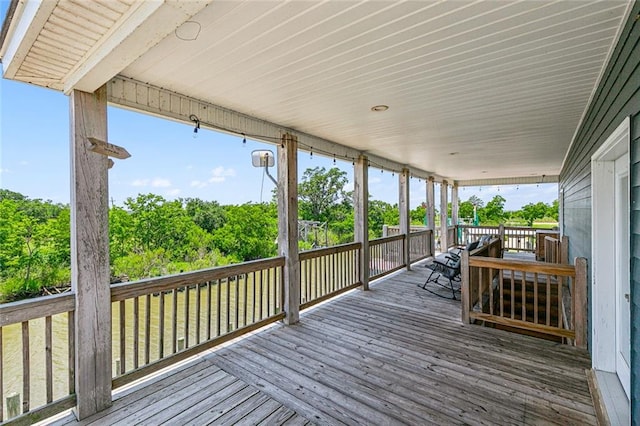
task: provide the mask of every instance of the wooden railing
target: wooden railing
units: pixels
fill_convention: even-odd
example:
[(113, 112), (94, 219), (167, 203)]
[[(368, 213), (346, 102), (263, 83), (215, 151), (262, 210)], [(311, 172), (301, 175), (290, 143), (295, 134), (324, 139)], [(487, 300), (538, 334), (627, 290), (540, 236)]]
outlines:
[[(586, 347), (586, 259), (577, 258), (575, 266), (552, 263), (501, 259), (492, 257), (476, 256), (463, 252), (462, 264), (463, 322), (478, 320), (573, 340), (576, 346)], [(569, 287), (573, 288), (571, 316), (565, 321), (562, 304)]]
[(433, 232), (432, 230), (424, 230), (417, 232), (411, 232), (409, 236), (409, 242), (410, 262), (412, 263), (434, 255), (434, 248), (432, 244), (433, 240), (432, 236)]
[(282, 306), (284, 257), (268, 259), (127, 283), (112, 285), (111, 292), (113, 323), (114, 389), (152, 372), (202, 351), (283, 318)]
[[(74, 375), (75, 363), (75, 335), (74, 322), (75, 296), (71, 293), (9, 303), (0, 305), (0, 422), (22, 414), (23, 423), (32, 423), (75, 406), (75, 379)], [(17, 372), (21, 370), (21, 374), (3, 374), (7, 372)]]
[(457, 227), (460, 231), (460, 240), (458, 244), (463, 245), (476, 240), (484, 235), (499, 236), (503, 241), (503, 250), (507, 251), (526, 252), (536, 253), (537, 243), (537, 229), (530, 227), (490, 226), (457, 225)]
[(300, 261), (301, 291), (300, 309), (304, 309), (362, 284), (359, 274), (359, 267), (361, 243), (352, 243), (332, 247), (312, 250), (301, 252), (299, 256)]
[(561, 245), (561, 241), (562, 240), (547, 236), (544, 239), (544, 261), (548, 263), (563, 263), (561, 259), (561, 251), (562, 253)]
[(370, 279), (378, 278), (400, 269), (406, 265), (403, 249), (405, 234), (375, 239), (369, 242), (370, 258)]

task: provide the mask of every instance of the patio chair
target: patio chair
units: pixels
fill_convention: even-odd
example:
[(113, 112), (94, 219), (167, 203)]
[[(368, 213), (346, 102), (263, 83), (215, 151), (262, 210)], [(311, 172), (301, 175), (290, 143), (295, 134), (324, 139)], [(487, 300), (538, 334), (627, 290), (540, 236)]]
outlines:
[[(432, 263), (425, 265), (431, 272), (421, 288), (440, 297), (449, 298), (427, 287), (431, 283), (439, 286), (450, 289), (452, 293), (451, 299), (457, 300), (456, 293), (460, 293), (460, 285), (454, 285), (454, 282), (460, 283), (461, 279), (460, 274), (460, 257), (458, 256), (456, 260), (450, 257), (442, 261), (437, 259), (433, 260)], [(440, 282), (441, 278), (447, 282), (445, 283)]]

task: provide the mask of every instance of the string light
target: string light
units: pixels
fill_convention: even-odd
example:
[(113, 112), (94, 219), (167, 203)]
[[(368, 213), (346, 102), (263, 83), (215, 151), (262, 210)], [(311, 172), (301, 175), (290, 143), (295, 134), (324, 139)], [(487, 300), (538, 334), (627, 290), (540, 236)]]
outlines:
[(246, 146), (246, 137), (244, 133), (242, 133), (243, 139), (242, 144), (243, 142), (243, 147)]
[(310, 159), (313, 159), (313, 148), (311, 148), (310, 153)]
[(334, 153), (333, 160), (333, 165), (336, 165), (336, 157)]
[(194, 114), (191, 114), (189, 117), (190, 120), (195, 123), (194, 129), (193, 132), (193, 137), (196, 138), (197, 136), (198, 131), (200, 128), (200, 121), (198, 117)]

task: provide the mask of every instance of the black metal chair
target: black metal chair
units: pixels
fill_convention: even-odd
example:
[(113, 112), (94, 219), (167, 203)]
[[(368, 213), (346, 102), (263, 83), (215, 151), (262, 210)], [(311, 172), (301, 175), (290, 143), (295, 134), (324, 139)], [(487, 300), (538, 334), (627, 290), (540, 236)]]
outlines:
[[(427, 287), (428, 283), (433, 283), (442, 287), (451, 289), (452, 295), (451, 299), (457, 300), (456, 293), (460, 293), (460, 286), (458, 285), (454, 286), (454, 282), (460, 283), (461, 279), (460, 274), (460, 264), (461, 260), (458, 255), (456, 260), (452, 257), (447, 257), (443, 260), (434, 259), (432, 263), (425, 265), (431, 272), (421, 288), (430, 292), (431, 293), (440, 297), (449, 298)], [(446, 283), (441, 283), (440, 280), (442, 278), (448, 282)]]

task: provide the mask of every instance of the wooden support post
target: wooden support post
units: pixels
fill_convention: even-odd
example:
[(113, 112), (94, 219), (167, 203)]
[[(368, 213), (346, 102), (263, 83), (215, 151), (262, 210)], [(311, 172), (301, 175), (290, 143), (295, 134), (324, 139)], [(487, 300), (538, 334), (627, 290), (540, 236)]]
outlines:
[(568, 236), (564, 235), (561, 237), (560, 256), (560, 263), (564, 264), (568, 264), (569, 262), (569, 251), (568, 253), (569, 245), (569, 240)]
[(503, 249), (507, 246), (507, 242), (505, 239), (505, 227), (503, 223), (499, 224), (499, 228), (498, 233), (499, 233), (499, 237), (501, 240)]
[(448, 184), (446, 180), (443, 180), (441, 186), (441, 200), (440, 207), (441, 229), (441, 234), (440, 238), (441, 244), (441, 252), (446, 253), (448, 250), (448, 231), (447, 220), (448, 216), (447, 212), (448, 208)]
[[(354, 177), (354, 210), (355, 241), (362, 244), (360, 252), (359, 265), (359, 278), (363, 285), (363, 290), (369, 290), (370, 261), (369, 242), (368, 211), (369, 192), (368, 191), (368, 160), (366, 156), (361, 155), (357, 160), (355, 164)], [(383, 233), (388, 229), (383, 229)]]
[(108, 156), (90, 151), (92, 145), (87, 138), (91, 137), (107, 141), (107, 99), (106, 86), (92, 94), (75, 90), (70, 95), (71, 189), (71, 272), (72, 290), (76, 293), (75, 320), (75, 369), (76, 417), (81, 420), (112, 405), (111, 359), (112, 355), (108, 217)]
[(462, 250), (461, 253), (462, 254), (460, 266), (461, 278), (461, 304), (462, 310), (461, 317), (464, 324), (470, 323), (471, 300), (470, 285), (469, 260), (469, 252), (466, 250)]
[(400, 229), (400, 233), (405, 235), (403, 246), (403, 257), (407, 270), (410, 270), (410, 211), (409, 202), (410, 204), (409, 196), (410, 186), (409, 182), (410, 178), (410, 170), (405, 167), (399, 175), (399, 209)]
[(299, 320), (300, 298), (300, 269), (298, 239), (298, 218), (297, 165), (297, 152), (298, 148), (297, 137), (287, 133), (282, 136), (281, 145), (278, 146), (278, 231), (278, 246), (280, 255), (285, 257), (284, 278), (284, 310), (285, 314), (284, 323), (288, 325), (296, 324)]
[(431, 236), (431, 256), (435, 255), (435, 198), (434, 179), (431, 175), (427, 181), (426, 189), (427, 195), (426, 194), (427, 206), (426, 212), (427, 216), (427, 229), (430, 229), (432, 231)]
[(454, 242), (453, 240), (454, 245), (458, 245), (462, 243), (458, 239), (458, 207), (459, 209), (458, 202), (458, 186), (455, 182), (452, 187), (451, 198), (452, 210), (452, 224), (454, 227)]
[(587, 307), (587, 262), (586, 258), (578, 257), (575, 260), (575, 277), (573, 293), (573, 311), (575, 336), (575, 345), (582, 348), (587, 348), (587, 331), (588, 327), (587, 320), (588, 316)]

